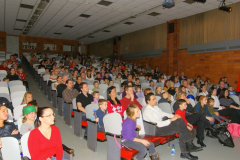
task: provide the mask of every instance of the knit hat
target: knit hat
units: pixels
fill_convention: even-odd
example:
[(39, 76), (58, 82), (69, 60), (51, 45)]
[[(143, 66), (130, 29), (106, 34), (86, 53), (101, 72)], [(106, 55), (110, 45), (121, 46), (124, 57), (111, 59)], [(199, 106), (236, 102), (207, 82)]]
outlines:
[(35, 107), (34, 106), (30, 104), (30, 105), (25, 106), (23, 109), (23, 115), (26, 115), (30, 113), (31, 112), (37, 112)]

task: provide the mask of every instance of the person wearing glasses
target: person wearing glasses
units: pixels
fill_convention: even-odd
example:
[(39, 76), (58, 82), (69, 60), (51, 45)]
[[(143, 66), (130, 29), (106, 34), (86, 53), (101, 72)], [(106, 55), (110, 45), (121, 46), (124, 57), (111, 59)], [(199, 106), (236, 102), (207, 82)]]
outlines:
[(37, 118), (35, 121), (35, 129), (31, 131), (29, 137), (28, 142), (28, 146), (29, 152), (31, 156), (31, 160), (62, 160), (63, 154), (63, 150), (61, 136), (60, 132), (58, 128), (59, 127), (54, 126), (55, 113), (53, 111), (50, 107), (43, 107), (38, 109), (37, 114)]

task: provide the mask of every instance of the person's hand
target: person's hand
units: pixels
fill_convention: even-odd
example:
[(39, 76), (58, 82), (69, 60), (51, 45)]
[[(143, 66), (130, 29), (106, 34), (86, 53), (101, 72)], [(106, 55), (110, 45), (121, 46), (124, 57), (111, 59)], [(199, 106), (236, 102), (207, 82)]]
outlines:
[(141, 126), (139, 125), (137, 125), (136, 128), (139, 128), (137, 129), (141, 130)]
[(192, 131), (193, 127), (190, 123), (187, 123), (187, 128), (190, 130), (188, 131)]
[(20, 132), (16, 129), (12, 131), (11, 135), (14, 135), (19, 133)]
[(209, 120), (207, 121), (213, 122), (213, 118), (211, 117), (207, 117), (205, 118)]
[(219, 116), (219, 113), (217, 112), (214, 113), (216, 114), (214, 115)]
[(222, 106), (221, 105), (222, 109), (226, 109), (226, 107)]
[(190, 100), (185, 97), (184, 99), (187, 103), (187, 104), (191, 103), (188, 101)]
[(149, 146), (151, 144), (146, 140), (142, 140), (141, 143), (146, 146)]
[(134, 95), (132, 93), (130, 96), (131, 101), (135, 100), (134, 99)]
[(96, 118), (95, 121), (98, 122), (99, 122), (99, 118)]

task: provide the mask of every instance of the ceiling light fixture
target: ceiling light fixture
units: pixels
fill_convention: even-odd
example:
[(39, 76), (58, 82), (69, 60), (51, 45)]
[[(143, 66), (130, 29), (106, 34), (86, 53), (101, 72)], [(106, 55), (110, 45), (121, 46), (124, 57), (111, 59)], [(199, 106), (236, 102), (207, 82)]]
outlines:
[(32, 27), (35, 23), (41, 14), (42, 12), (45, 8), (49, 2), (51, 0), (41, 0), (38, 5), (33, 14), (28, 22), (28, 23), (24, 29), (23, 28), (23, 33), (21, 34), (26, 35), (27, 35), (29, 31), (30, 31)]
[(166, 0), (162, 3), (163, 7), (167, 8), (171, 8), (175, 6), (175, 2), (172, 0)]
[(232, 8), (231, 7), (227, 7), (225, 3), (225, 0), (224, 0), (220, 3), (219, 8), (219, 10), (225, 11), (230, 13), (232, 10)]

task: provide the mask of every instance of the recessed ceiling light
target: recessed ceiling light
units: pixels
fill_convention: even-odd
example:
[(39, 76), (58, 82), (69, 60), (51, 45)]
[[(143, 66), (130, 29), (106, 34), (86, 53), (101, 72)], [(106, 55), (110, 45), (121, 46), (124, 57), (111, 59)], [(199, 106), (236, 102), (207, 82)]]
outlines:
[(103, 32), (112, 32), (108, 30), (107, 30), (103, 30)]
[(74, 27), (70, 25), (66, 25), (63, 27), (72, 28)]
[(97, 4), (101, 5), (108, 6), (114, 2), (112, 2), (103, 0), (98, 3)]
[(21, 22), (27, 22), (27, 20), (20, 19), (16, 19), (16, 21)]
[(14, 30), (22, 31), (22, 29), (14, 28)]
[(61, 33), (55, 33), (53, 34), (59, 35), (63, 34)]
[(88, 18), (92, 15), (82, 14), (78, 16), (80, 16), (81, 17)]
[(32, 9), (34, 8), (34, 6), (25, 4), (20, 4), (20, 6), (21, 8)]
[(126, 22), (123, 24), (131, 25), (134, 23), (132, 22)]
[(161, 13), (153, 12), (147, 15), (153, 16), (156, 16), (161, 15), (159, 14)]

